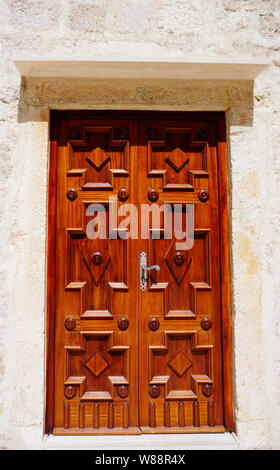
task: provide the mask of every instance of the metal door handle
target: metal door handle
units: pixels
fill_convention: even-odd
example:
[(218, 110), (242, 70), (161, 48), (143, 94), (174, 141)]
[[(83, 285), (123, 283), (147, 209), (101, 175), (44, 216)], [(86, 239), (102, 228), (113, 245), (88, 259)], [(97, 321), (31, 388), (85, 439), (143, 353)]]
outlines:
[(147, 266), (147, 256), (145, 252), (143, 251), (140, 255), (140, 287), (142, 291), (145, 291), (147, 287), (147, 271), (154, 269), (157, 271), (159, 271), (161, 266), (155, 265), (148, 267)]
[(149, 267), (144, 267), (145, 270), (148, 271), (152, 269), (156, 269), (157, 272), (158, 270), (159, 272), (160, 268), (158, 265), (154, 265)]

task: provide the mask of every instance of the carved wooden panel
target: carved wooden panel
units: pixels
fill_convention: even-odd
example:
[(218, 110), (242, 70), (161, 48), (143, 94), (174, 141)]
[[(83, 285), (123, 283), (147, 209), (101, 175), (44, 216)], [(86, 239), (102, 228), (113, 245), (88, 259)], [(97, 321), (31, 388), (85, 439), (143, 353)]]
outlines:
[[(147, 196), (151, 190), (158, 192), (158, 204), (168, 203), (171, 208), (173, 225), (172, 232), (167, 239), (164, 235), (164, 217), (160, 219), (159, 226), (153, 227), (148, 240), (140, 240), (140, 250), (148, 254), (147, 265), (160, 265), (160, 271), (152, 270), (149, 274), (148, 289), (141, 294), (139, 298), (141, 312), (139, 330), (143, 364), (147, 363), (149, 367), (140, 369), (140, 410), (140, 425), (143, 432), (180, 432), (195, 428), (206, 429), (212, 428), (216, 429), (223, 425), (222, 365), (221, 352), (220, 307), (219, 230), (217, 158), (215, 144), (215, 127), (209, 122), (160, 121), (156, 122), (142, 121), (139, 131), (141, 171), (139, 175), (141, 188), (139, 192), (140, 202), (149, 203)], [(178, 249), (174, 225), (176, 204), (194, 204), (194, 242), (191, 250)], [(159, 328), (153, 332), (148, 326), (153, 316), (159, 320)], [(186, 231), (186, 226), (182, 225), (182, 231)], [(157, 393), (152, 394), (153, 386)]]
[[(138, 389), (137, 309), (135, 305), (138, 277), (128, 260), (131, 255), (137, 253), (136, 241), (117, 236), (116, 227), (109, 228), (109, 218), (110, 196), (115, 196), (117, 206), (129, 197), (134, 203), (136, 180), (130, 175), (135, 172), (135, 126), (133, 122), (114, 120), (92, 121), (82, 120), (78, 122), (66, 120), (60, 123), (58, 150), (57, 212), (56, 287), (55, 399), (54, 422), (54, 433), (61, 434), (108, 432), (124, 432), (139, 433), (138, 422), (138, 401), (136, 392), (128, 393)], [(89, 228), (96, 213), (89, 210), (95, 202), (104, 206), (105, 234), (104, 238), (93, 238)], [(109, 237), (111, 229), (114, 237)]]
[[(173, 432), (224, 432), (224, 412), (222, 354), (220, 237), (219, 223), (218, 170), (216, 124), (214, 120), (173, 118), (110, 116), (97, 118), (87, 113), (78, 117), (62, 117), (58, 125), (55, 241), (55, 271), (51, 276), (55, 286), (53, 337), (54, 341), (53, 430), (54, 434), (95, 434)], [(122, 237), (115, 227), (108, 227), (113, 196), (117, 209), (130, 202), (140, 210), (141, 204), (169, 204), (173, 224), (171, 232), (165, 238), (163, 214), (159, 220), (159, 225), (150, 229), (148, 239), (141, 238), (141, 218), (138, 229), (139, 239)], [(177, 204), (194, 204), (194, 243), (189, 251), (180, 246), (173, 226)], [(89, 210), (94, 202), (104, 206), (105, 237), (95, 239), (89, 236), (91, 223), (96, 213)], [(148, 271), (147, 290), (140, 290), (139, 261), (142, 251), (147, 252), (147, 266), (160, 265), (160, 271)], [(181, 230), (186, 231), (186, 221)]]

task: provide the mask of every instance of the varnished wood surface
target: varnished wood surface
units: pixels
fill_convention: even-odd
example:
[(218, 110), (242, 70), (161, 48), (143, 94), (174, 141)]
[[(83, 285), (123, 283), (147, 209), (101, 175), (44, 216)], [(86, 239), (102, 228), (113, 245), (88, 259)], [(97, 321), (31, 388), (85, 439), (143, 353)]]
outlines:
[(47, 359), (46, 378), (46, 410), (45, 415), (46, 433), (51, 433), (53, 428), (54, 410), (54, 359), (55, 355), (54, 344), (54, 338), (55, 298), (55, 283), (56, 261), (56, 196), (57, 174), (57, 131), (58, 129), (57, 122), (53, 114), (51, 114), (50, 150), (49, 168), (48, 201), (48, 228), (47, 257), (47, 305), (46, 328), (47, 333), (46, 350)]
[[(140, 426), (160, 429), (167, 419), (163, 410), (165, 399), (170, 402), (170, 427), (186, 428), (193, 425), (194, 421), (198, 422), (197, 411), (194, 412), (193, 401), (199, 402), (199, 415), (200, 429), (209, 423), (208, 400), (213, 399), (216, 406), (210, 409), (211, 419), (215, 425), (224, 425), (223, 406), (220, 286), (220, 267), (219, 254), (220, 246), (218, 180), (216, 132), (214, 122), (202, 121), (183, 122), (179, 120), (159, 120), (145, 119), (139, 123), (139, 203), (148, 203), (147, 194), (152, 186), (159, 194), (159, 201), (168, 202), (173, 208), (176, 203), (194, 203), (194, 245), (191, 250), (183, 253), (184, 261), (182, 265), (176, 265), (175, 233), (172, 234), (172, 240), (151, 240), (139, 240), (140, 250), (148, 253), (148, 265), (158, 264), (161, 268), (159, 272), (149, 272), (149, 288), (139, 296), (139, 341), (142, 359), (149, 366), (140, 368), (139, 377)], [(149, 388), (150, 383), (156, 384), (160, 389), (159, 396), (153, 400), (154, 407), (152, 415)], [(206, 331), (201, 328), (201, 320), (206, 315), (212, 320), (212, 328)], [(159, 319), (160, 327), (152, 332), (148, 326), (150, 317)], [(214, 384), (212, 396), (206, 397), (203, 391), (204, 384)], [(209, 199), (202, 203), (198, 196), (201, 190), (209, 192)], [(149, 129), (153, 129), (156, 137), (153, 141), (148, 140)]]
[(110, 429), (105, 427), (103, 428), (101, 427), (97, 429), (87, 428), (81, 429), (77, 427), (73, 427), (69, 429), (65, 429), (64, 427), (58, 428), (60, 427), (55, 427), (53, 431), (53, 435), (125, 435), (123, 434), (132, 435), (137, 435), (141, 434), (141, 429), (138, 427), (131, 427), (126, 429), (120, 428), (114, 428)]
[(222, 342), (223, 352), (223, 376), (224, 398), (224, 408), (226, 428), (230, 432), (234, 432), (235, 428), (234, 423), (233, 396), (233, 379), (232, 356), (232, 327), (231, 304), (230, 249), (229, 216), (228, 171), (228, 166), (226, 140), (226, 120), (224, 114), (218, 121), (218, 136), (217, 145), (219, 161), (219, 195), (220, 227), (221, 240), (220, 251), (221, 281)]
[[(234, 429), (232, 397), (229, 243), (227, 191), (227, 171), (224, 117), (222, 113), (77, 112), (52, 112), (52, 123), (49, 195), (48, 293), (48, 341), (46, 430), (55, 434), (131, 434), (143, 432), (221, 432)], [(193, 249), (183, 255), (174, 251), (174, 232), (171, 240), (153, 240), (151, 232), (149, 240), (89, 240), (86, 236), (86, 209), (91, 202), (102, 202), (108, 208), (110, 195), (116, 195), (118, 203), (151, 204), (148, 193), (152, 188), (158, 192), (158, 204), (193, 203), (195, 208), (195, 241)], [(139, 257), (142, 250), (147, 252), (149, 265), (160, 264), (160, 273), (150, 272), (147, 292), (139, 290)], [(212, 321), (211, 329), (206, 330), (200, 325), (206, 316)], [(151, 318), (159, 319), (159, 327), (154, 331), (148, 326)], [(200, 190), (209, 191), (209, 200), (202, 202), (199, 197)], [(151, 385), (159, 387), (159, 395), (153, 398), (150, 393)], [(122, 316), (129, 320), (127, 329), (119, 328)], [(77, 194), (73, 200), (67, 198), (68, 189), (74, 189)], [(125, 389), (118, 391), (119, 386), (128, 387), (128, 395), (122, 399)], [(156, 130), (157, 136), (151, 140), (148, 134)], [(64, 389), (73, 386), (74, 396), (67, 397), (73, 393)]]
[(196, 427), (190, 426), (184, 427), (186, 428), (176, 427), (177, 426), (167, 428), (165, 427), (158, 427), (154, 428), (148, 427), (141, 427), (141, 430), (143, 434), (171, 434), (169, 433), (182, 434), (187, 433), (191, 434), (202, 433), (224, 433), (226, 430), (224, 426), (220, 425), (221, 426), (210, 427), (206, 425), (207, 426)]

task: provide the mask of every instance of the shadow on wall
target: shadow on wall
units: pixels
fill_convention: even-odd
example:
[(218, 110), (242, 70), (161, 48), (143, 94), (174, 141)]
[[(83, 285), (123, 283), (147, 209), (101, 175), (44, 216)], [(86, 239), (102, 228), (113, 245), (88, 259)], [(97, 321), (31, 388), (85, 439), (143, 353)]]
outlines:
[(254, 82), (245, 80), (173, 80), (103, 79), (75, 79), (49, 78), (31, 78), (23, 77), (21, 81), (20, 96), (18, 114), (18, 122), (37, 121), (49, 121), (49, 110), (54, 109), (99, 109), (134, 110), (221, 111), (228, 111), (231, 126), (253, 126), (253, 92)]

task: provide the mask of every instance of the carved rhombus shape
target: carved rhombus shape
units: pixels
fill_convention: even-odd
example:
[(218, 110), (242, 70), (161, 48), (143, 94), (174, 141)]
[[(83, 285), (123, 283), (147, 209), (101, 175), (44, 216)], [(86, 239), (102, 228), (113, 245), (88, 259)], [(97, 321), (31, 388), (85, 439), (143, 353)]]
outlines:
[(91, 153), (87, 155), (86, 160), (95, 170), (99, 172), (110, 160), (110, 155), (101, 148), (100, 147), (96, 147)]
[(180, 350), (168, 363), (168, 365), (177, 375), (181, 377), (193, 364), (191, 360), (183, 353)]
[(88, 255), (84, 257), (84, 262), (96, 286), (98, 286), (104, 275), (108, 267), (111, 260), (110, 256), (109, 255), (105, 250), (104, 252), (104, 257), (100, 265), (95, 265), (93, 261), (93, 257), (92, 255)]
[(103, 357), (99, 351), (95, 351), (83, 364), (97, 379), (109, 366), (109, 364), (107, 360)]
[(189, 157), (188, 159), (186, 155), (180, 148), (175, 148), (166, 158), (166, 162), (178, 173), (180, 172), (189, 161)]
[(180, 286), (187, 272), (192, 261), (192, 257), (188, 249), (183, 252), (183, 256), (184, 262), (180, 265), (176, 265), (174, 258), (176, 255), (176, 240), (173, 240), (170, 245), (167, 252), (165, 257), (165, 261), (168, 267), (178, 286)]

